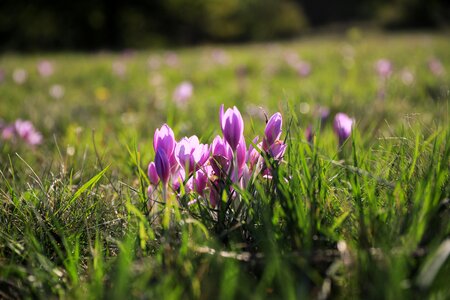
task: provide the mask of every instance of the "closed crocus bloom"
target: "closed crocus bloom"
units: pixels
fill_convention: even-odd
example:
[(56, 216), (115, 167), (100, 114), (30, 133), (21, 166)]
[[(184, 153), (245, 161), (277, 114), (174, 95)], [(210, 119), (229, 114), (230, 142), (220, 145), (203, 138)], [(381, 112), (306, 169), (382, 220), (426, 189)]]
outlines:
[(265, 130), (265, 136), (263, 140), (263, 149), (266, 150), (277, 140), (280, 138), (282, 130), (282, 118), (281, 114), (278, 112), (273, 115), (272, 115), (267, 124)]
[(220, 113), (219, 117), (220, 117), (221, 128), (225, 139), (234, 151), (235, 151), (243, 134), (244, 127), (244, 123), (241, 115), (239, 111), (235, 106), (231, 109), (231, 108), (227, 109), (224, 114), (224, 106), (222, 105), (220, 109)]
[(159, 179), (155, 164), (154, 162), (151, 162), (148, 167), (148, 176), (150, 181), (152, 185), (157, 185), (159, 181)]
[(167, 124), (164, 124), (160, 129), (156, 129), (155, 133), (154, 134), (153, 144), (155, 152), (156, 154), (160, 148), (161, 149), (165, 152), (166, 156), (170, 159), (174, 151), (174, 150), (176, 143), (173, 131), (172, 130)]
[(231, 148), (229, 144), (223, 139), (219, 136), (216, 136), (211, 146), (211, 152), (212, 156), (210, 160), (211, 166), (215, 174), (219, 175), (224, 172), (224, 173), (228, 173), (230, 167), (233, 159), (233, 153)]
[(282, 142), (283, 141), (277, 140), (271, 146), (269, 150), (270, 155), (276, 160), (280, 160), (283, 158), (287, 145)]
[(238, 173), (240, 177), (242, 174), (243, 166), (245, 165), (246, 161), (246, 153), (247, 149), (244, 137), (242, 135), (242, 137), (238, 145), (236, 151), (237, 161)]
[(189, 82), (186, 81), (181, 83), (181, 84), (177, 86), (173, 94), (173, 98), (176, 103), (180, 105), (183, 105), (192, 97), (193, 93), (193, 85)]
[(177, 144), (175, 148), (175, 155), (176, 159), (181, 167), (186, 168), (189, 173), (200, 168), (206, 162), (209, 157), (209, 146), (204, 144), (200, 144), (198, 138), (195, 136), (188, 138), (186, 137), (181, 140)]
[(353, 119), (352, 119), (345, 114), (343, 113), (337, 113), (335, 117), (333, 126), (335, 132), (338, 137), (339, 141), (339, 144), (342, 145), (346, 139), (350, 137), (353, 125)]
[(155, 157), (155, 165), (158, 176), (163, 183), (165, 185), (166, 185), (170, 177), (170, 163), (168, 158), (164, 150), (160, 149), (157, 150)]

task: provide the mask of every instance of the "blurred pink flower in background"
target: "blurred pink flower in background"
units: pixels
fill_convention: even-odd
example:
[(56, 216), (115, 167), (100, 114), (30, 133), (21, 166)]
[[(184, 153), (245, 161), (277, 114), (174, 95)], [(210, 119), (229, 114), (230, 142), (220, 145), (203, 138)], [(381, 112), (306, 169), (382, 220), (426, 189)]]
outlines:
[(215, 49), (211, 54), (211, 56), (214, 61), (215, 62), (222, 65), (225, 65), (229, 63), (230, 59), (226, 52), (224, 50), (220, 49)]
[(20, 84), (20, 85), (25, 83), (28, 77), (28, 75), (27, 71), (21, 68), (17, 69), (15, 69), (13, 73), (13, 79), (15, 83)]
[(178, 55), (175, 53), (170, 51), (165, 54), (165, 62), (168, 66), (172, 67), (176, 67), (177, 66), (179, 62)]
[(354, 120), (348, 116), (344, 113), (337, 113), (334, 120), (334, 125), (333, 123), (334, 130), (339, 140), (339, 145), (342, 145), (345, 141), (347, 139), (350, 137), (352, 131)]
[(299, 75), (302, 77), (307, 77), (311, 72), (311, 64), (307, 62), (303, 61), (301, 61), (297, 63), (295, 67), (297, 71), (298, 75)]
[(380, 59), (376, 62), (375, 67), (375, 68), (379, 76), (384, 79), (388, 78), (392, 73), (393, 69), (393, 65), (392, 65), (391, 61), (390, 61), (386, 59)]
[(414, 75), (410, 70), (405, 68), (401, 71), (400, 75), (402, 82), (406, 85), (411, 85), (414, 81)]
[(185, 105), (188, 100), (193, 96), (194, 89), (193, 84), (187, 81), (184, 81), (178, 85), (174, 91), (173, 95), (173, 99), (177, 105)]
[(15, 134), (15, 130), (14, 125), (8, 125), (2, 129), (2, 134), (1, 136), (3, 140), (9, 140), (13, 138)]
[(436, 58), (431, 58), (428, 62), (428, 67), (431, 72), (436, 76), (441, 76), (445, 74), (445, 70), (441, 62), (441, 61)]
[(17, 119), (14, 123), (7, 125), (2, 124), (1, 133), (1, 138), (4, 140), (10, 140), (14, 142), (19, 139), (31, 146), (39, 145), (42, 141), (42, 135), (36, 130), (31, 122), (25, 120)]
[(23, 140), (28, 144), (32, 146), (40, 144), (42, 141), (42, 135), (35, 129), (33, 125), (30, 121), (18, 119), (14, 122), (15, 131), (18, 137), (19, 137)]
[(50, 61), (46, 60), (43, 60), (38, 63), (37, 68), (38, 72), (41, 77), (47, 77), (51, 76), (54, 72), (54, 68), (52, 63)]
[(114, 61), (112, 65), (112, 70), (115, 75), (121, 78), (124, 78), (126, 74), (127, 69), (126, 64), (122, 61)]
[(64, 96), (65, 92), (65, 90), (63, 86), (58, 84), (55, 84), (50, 87), (49, 92), (50, 96), (55, 99), (60, 99)]
[(299, 57), (296, 53), (292, 52), (285, 54), (285, 60), (288, 65), (296, 71), (299, 76), (303, 77), (307, 77), (311, 72), (312, 68), (310, 63), (299, 58)]

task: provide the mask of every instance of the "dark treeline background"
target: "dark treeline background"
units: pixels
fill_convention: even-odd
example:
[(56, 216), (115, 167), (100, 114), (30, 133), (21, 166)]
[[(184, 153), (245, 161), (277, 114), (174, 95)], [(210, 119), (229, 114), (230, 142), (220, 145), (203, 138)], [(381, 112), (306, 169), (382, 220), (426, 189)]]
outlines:
[(45, 0), (24, 1), (11, 0), (1, 0), (0, 5), (0, 50), (5, 51), (15, 50), (24, 51), (71, 49), (81, 50), (134, 48), (172, 46), (210, 42), (237, 42), (276, 39), (296, 36), (307, 30), (338, 24), (365, 23), (386, 28), (442, 28), (448, 26), (450, 17), (450, 1), (446, 0), (256, 0), (82, 0), (75, 1)]

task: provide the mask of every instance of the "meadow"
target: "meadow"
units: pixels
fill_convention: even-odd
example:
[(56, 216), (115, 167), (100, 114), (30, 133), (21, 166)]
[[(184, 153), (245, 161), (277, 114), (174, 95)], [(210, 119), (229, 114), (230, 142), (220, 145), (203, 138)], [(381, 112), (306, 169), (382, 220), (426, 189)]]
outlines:
[[(350, 299), (448, 299), (450, 271), (450, 40), (447, 34), (428, 33), (386, 34), (351, 30), (347, 35), (310, 37), (296, 41), (241, 45), (206, 46), (166, 50), (83, 53), (1, 54), (0, 61), (0, 298), (137, 299)], [(350, 126), (344, 133), (336, 122), (337, 113), (347, 114)], [(191, 146), (207, 148), (201, 157), (181, 153)], [(176, 163), (156, 146), (156, 142), (176, 153)], [(201, 143), (181, 139), (196, 135)], [(174, 173), (172, 165), (183, 172), (183, 176)], [(148, 170), (149, 162), (155, 162), (154, 169)], [(178, 146), (171, 144), (172, 132)], [(225, 112), (218, 116), (223, 103)], [(204, 180), (201, 190), (200, 174)]]

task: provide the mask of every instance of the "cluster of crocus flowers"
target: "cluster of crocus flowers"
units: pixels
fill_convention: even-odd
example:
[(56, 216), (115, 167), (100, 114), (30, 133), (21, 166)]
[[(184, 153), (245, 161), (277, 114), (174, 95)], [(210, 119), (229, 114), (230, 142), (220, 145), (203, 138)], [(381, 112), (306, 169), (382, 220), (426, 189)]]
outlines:
[(0, 125), (1, 138), (6, 141), (16, 142), (18, 141), (22, 141), (31, 146), (35, 146), (42, 143), (42, 133), (38, 132), (30, 121), (18, 119), (11, 124)]
[(177, 142), (172, 129), (166, 124), (155, 131), (153, 143), (156, 158), (148, 166), (148, 176), (151, 183), (148, 190), (150, 199), (154, 199), (154, 191), (161, 185), (164, 199), (169, 191), (180, 197), (183, 191), (186, 194), (194, 194), (194, 201), (200, 198), (208, 199), (212, 207), (218, 206), (221, 201), (223, 192), (234, 193), (234, 185), (245, 189), (253, 175), (261, 174), (266, 177), (270, 178), (273, 164), (268, 165), (267, 161), (271, 159), (275, 162), (281, 162), (286, 149), (286, 144), (281, 140), (282, 128), (282, 117), (280, 113), (276, 113), (271, 117), (266, 125), (264, 136), (260, 143), (258, 136), (248, 146), (244, 134), (244, 121), (237, 107), (230, 108), (225, 111), (222, 104), (220, 110), (219, 117), (222, 135), (217, 135), (210, 144), (202, 144), (197, 136), (184, 137)]

